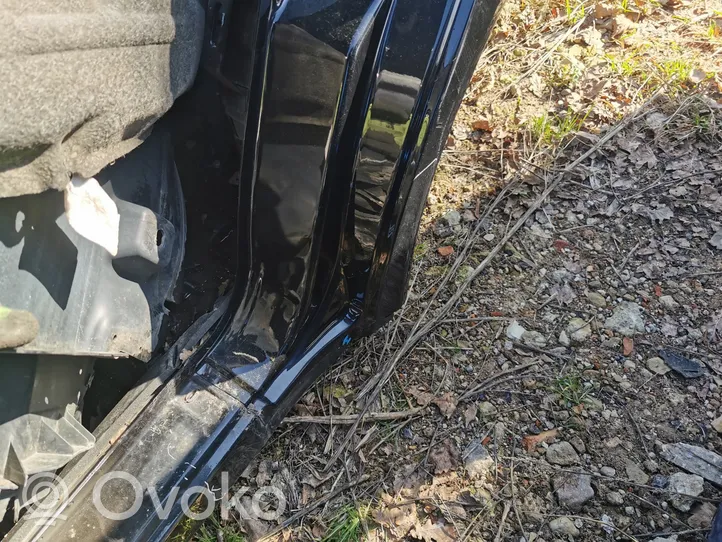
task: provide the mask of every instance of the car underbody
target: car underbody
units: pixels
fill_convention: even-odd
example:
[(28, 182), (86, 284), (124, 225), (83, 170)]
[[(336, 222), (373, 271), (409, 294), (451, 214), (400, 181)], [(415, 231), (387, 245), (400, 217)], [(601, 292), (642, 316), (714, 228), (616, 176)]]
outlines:
[[(5, 61), (0, 67), (0, 312), (0, 509), (7, 540), (163, 540), (170, 536), (185, 512), (176, 495), (200, 487), (221, 487), (220, 474), (236, 479), (298, 399), (353, 340), (379, 329), (403, 303), (418, 225), (438, 158), (495, 14), (496, 0), (226, 0), (202, 5), (194, 0), (168, 0), (156, 3), (115, 1), (101, 8), (90, 2), (8, 4), (0, 46)], [(141, 498), (131, 517), (100, 512), (94, 495), (104, 475), (123, 472), (140, 482)], [(103, 503), (124, 512), (138, 499), (132, 483), (103, 484)], [(58, 492), (41, 483), (50, 474)], [(167, 513), (157, 514), (156, 502), (162, 502)], [(210, 497), (197, 491), (194, 501)]]

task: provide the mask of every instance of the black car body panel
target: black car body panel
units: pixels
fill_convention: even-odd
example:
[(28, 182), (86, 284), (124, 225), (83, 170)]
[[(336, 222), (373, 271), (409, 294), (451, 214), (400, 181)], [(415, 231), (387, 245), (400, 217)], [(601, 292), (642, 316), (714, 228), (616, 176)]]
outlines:
[[(10, 541), (106, 540), (145, 541), (166, 539), (182, 516), (180, 494), (216, 480), (222, 470), (242, 471), (297, 400), (355, 338), (379, 328), (402, 303), (421, 215), (438, 157), (497, 10), (497, 0), (288, 0), (279, 3), (263, 0), (252, 10), (257, 13), (250, 85), (239, 79), (233, 61), (248, 62), (247, 54), (232, 50), (233, 30), (217, 31), (213, 48), (229, 48), (212, 52), (213, 66), (231, 85), (231, 93), (248, 100), (248, 118), (235, 125), (244, 146), (239, 199), (238, 270), (235, 288), (214, 313), (193, 328), (168, 352), (151, 363), (151, 375), (121, 402), (96, 432), (97, 446), (62, 472), (69, 492), (61, 504), (45, 511), (41, 521), (29, 513), (9, 534)], [(142, 502), (130, 519), (109, 518), (97, 511), (92, 494), (105, 473), (127, 472), (141, 482)], [(102, 489), (102, 501), (119, 513), (134, 503), (137, 488), (128, 483), (108, 483)], [(214, 323), (213, 334), (182, 364), (177, 353), (198, 339)], [(157, 515), (154, 499), (169, 510), (165, 518)]]

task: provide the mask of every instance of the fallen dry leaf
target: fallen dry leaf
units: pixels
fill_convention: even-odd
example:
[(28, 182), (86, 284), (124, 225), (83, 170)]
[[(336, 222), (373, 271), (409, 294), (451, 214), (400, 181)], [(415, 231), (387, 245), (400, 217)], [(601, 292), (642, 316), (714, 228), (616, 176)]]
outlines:
[(714, 344), (718, 343), (722, 337), (722, 311), (718, 311), (712, 318), (712, 320), (708, 323), (703, 325), (702, 329), (706, 335), (709, 341)]
[(420, 487), (418, 497), (425, 499), (431, 502), (441, 501), (445, 504), (438, 510), (448, 519), (457, 518), (466, 518), (467, 514), (466, 509), (458, 503), (464, 500), (460, 495), (460, 491), (468, 491), (459, 486), (460, 479), (456, 472), (451, 472), (433, 477), (431, 484), (426, 484)]
[(656, 221), (661, 222), (665, 220), (668, 220), (674, 217), (674, 213), (670, 208), (665, 205), (661, 205), (655, 209), (649, 209), (648, 215), (653, 222)]
[(632, 207), (632, 211), (640, 215), (648, 217), (653, 223), (656, 221), (660, 223), (666, 220), (668, 220), (674, 217), (674, 213), (668, 206), (663, 204), (659, 205), (655, 208), (651, 208), (643, 205), (633, 204)]
[(257, 540), (263, 538), (271, 529), (271, 525), (268, 523), (252, 517), (247, 517), (239, 519), (242, 527), (248, 535), (251, 540)]
[(438, 397), (435, 397), (432, 401), (439, 409), (442, 415), (444, 415), (447, 419), (451, 417), (455, 411), (458, 403), (458, 399), (455, 395), (450, 392), (447, 392), (442, 395)]
[(636, 28), (638, 26), (623, 14), (619, 14), (613, 17), (612, 32), (612, 37), (618, 37)]
[(475, 130), (487, 131), (491, 131), (491, 128), (489, 120), (483, 117), (480, 118), (472, 123), (472, 128)]
[(326, 531), (325, 527), (324, 527), (318, 523), (315, 523), (312, 528), (311, 531), (314, 538), (318, 540), (322, 539), (326, 532)]
[(624, 337), (622, 343), (623, 341), (623, 354), (624, 356), (628, 356), (631, 354), (634, 349), (634, 343), (632, 339), (628, 337)]
[(429, 392), (423, 391), (415, 388), (411, 388), (407, 393), (413, 397), (416, 401), (419, 406), (425, 406), (429, 404), (435, 398), (433, 394)]
[(558, 433), (558, 427), (550, 430), (542, 432), (537, 435), (528, 435), (523, 438), (522, 443), (528, 452), (534, 451), (537, 446), (545, 442), (549, 442), (557, 437)]
[(443, 257), (447, 257), (453, 254), (455, 249), (451, 246), (442, 246), (437, 249), (438, 254), (442, 256)]
[(426, 478), (426, 474), (418, 471), (415, 464), (410, 464), (402, 467), (401, 471), (395, 474), (392, 486), (395, 495), (414, 498), (418, 496), (420, 487), (425, 483)]
[(621, 7), (612, 3), (608, 3), (600, 2), (595, 5), (595, 15), (594, 13), (596, 19), (602, 19), (614, 16), (618, 14), (621, 10)]
[(322, 485), (330, 479), (334, 474), (329, 474), (322, 478), (313, 473), (309, 473), (301, 479), (301, 483), (315, 489)]
[(304, 505), (312, 501), (315, 494), (312, 488), (306, 485), (302, 485), (301, 494), (299, 498), (299, 504)]
[(464, 419), (465, 427), (469, 427), (470, 424), (477, 419), (477, 414), (478, 410), (476, 404), (469, 404), (464, 410), (463, 415)]
[(655, 132), (659, 131), (665, 125), (669, 117), (658, 111), (655, 111), (648, 114), (645, 118), (645, 122), (647, 126)]
[(387, 530), (380, 526), (373, 528), (369, 528), (364, 538), (364, 542), (388, 542), (389, 539)]
[(604, 47), (604, 43), (601, 32), (597, 28), (590, 27), (580, 32), (580, 37), (583, 42), (587, 45), (593, 49), (601, 51)]
[(372, 514), (375, 521), (380, 525), (386, 528), (395, 536), (402, 539), (418, 521), (416, 507), (414, 503), (400, 505), (396, 502), (402, 502), (405, 498), (396, 499), (385, 493), (381, 494), (382, 505), (376, 510)]
[(443, 525), (439, 523), (432, 523), (430, 519), (427, 519), (423, 526), (418, 521), (411, 532), (412, 536), (425, 542), (455, 542), (459, 536), (452, 525)]
[(688, 78), (689, 82), (695, 85), (700, 83), (706, 79), (707, 75), (705, 71), (698, 68), (695, 68), (689, 73)]
[(722, 229), (719, 229), (711, 238), (708, 242), (714, 247), (718, 249), (722, 250)]
[(323, 387), (323, 396), (328, 399), (333, 398), (341, 398), (349, 394), (349, 391), (343, 386), (339, 384), (332, 384)]
[(567, 241), (562, 239), (561, 239), (559, 239), (554, 241), (553, 245), (556, 251), (560, 253), (564, 250), (563, 249), (567, 248), (572, 245)]
[(443, 442), (435, 446), (430, 452), (429, 459), (434, 468), (434, 474), (440, 474), (453, 469), (458, 465), (459, 453), (454, 442), (450, 439), (445, 439)]
[(317, 409), (307, 405), (301, 403), (297, 403), (294, 408), (296, 414), (302, 416), (311, 416), (316, 414)]

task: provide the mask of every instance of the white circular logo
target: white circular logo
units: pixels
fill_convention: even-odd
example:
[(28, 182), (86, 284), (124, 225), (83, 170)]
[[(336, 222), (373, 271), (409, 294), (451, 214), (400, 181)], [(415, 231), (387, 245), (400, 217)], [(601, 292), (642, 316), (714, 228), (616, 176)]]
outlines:
[(54, 517), (53, 513), (59, 505), (66, 501), (68, 497), (68, 488), (64, 481), (58, 476), (52, 473), (39, 473), (30, 476), (22, 489), (21, 496), (22, 507), (28, 507), (30, 519), (50, 519)]

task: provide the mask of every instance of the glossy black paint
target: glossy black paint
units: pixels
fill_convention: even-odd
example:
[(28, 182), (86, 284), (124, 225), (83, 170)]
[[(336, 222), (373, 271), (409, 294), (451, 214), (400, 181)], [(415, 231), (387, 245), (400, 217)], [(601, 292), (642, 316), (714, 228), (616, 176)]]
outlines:
[[(355, 256), (367, 271), (363, 285), (364, 305), (364, 328), (370, 330), (382, 325), (401, 304), (405, 294), (408, 272), (421, 213), (440, 148), (437, 141), (429, 133), (439, 119), (437, 110), (462, 38), (474, 1), (431, 0), (423, 3), (412, 0), (399, 0), (393, 7), (394, 23), (390, 27), (377, 69), (377, 83), (367, 110), (356, 173), (355, 214), (356, 221), (355, 236), (359, 249)], [(413, 185), (423, 197), (406, 213), (407, 204)], [(420, 178), (427, 173), (431, 174), (428, 179)]]
[[(236, 287), (213, 335), (178, 371), (168, 359), (156, 379), (122, 407), (138, 413), (132, 424), (116, 413), (103, 430), (114, 439), (65, 472), (73, 497), (52, 513), (66, 518), (51, 525), (26, 520), (13, 529), (11, 540), (92, 541), (113, 538), (131, 541), (165, 540), (181, 517), (180, 494), (217, 476), (222, 469), (242, 470), (306, 389), (337, 359), (350, 340), (377, 327), (401, 304), (421, 212), (443, 142), (492, 22), (498, 0), (289, 0), (279, 3), (261, 0), (256, 10), (259, 15), (248, 109), (245, 125), (239, 218), (239, 261)], [(119, 470), (133, 474), (143, 483), (143, 503), (130, 521), (103, 518), (92, 505), (92, 491), (103, 474)], [(129, 484), (106, 485), (107, 499), (123, 507), (134, 498)], [(157, 517), (148, 490), (152, 486), (169, 509), (166, 519)], [(215, 65), (232, 66), (234, 55), (229, 49)], [(230, 86), (235, 80), (231, 70), (226, 75)], [(112, 420), (126, 420), (127, 430)]]
[[(335, 289), (340, 269), (331, 269), (321, 250), (326, 237), (342, 230), (341, 214), (328, 212), (337, 183), (334, 149), (343, 130), (346, 112), (353, 94), (354, 75), (363, 59), (358, 57), (359, 48), (373, 23), (381, 2), (377, 0), (349, 0), (341, 10), (335, 2), (318, 11), (309, 9), (309, 3), (285, 2), (272, 14), (271, 28), (264, 49), (263, 64), (257, 68), (264, 73), (263, 93), (259, 103), (258, 136), (246, 139), (243, 179), (252, 196), (241, 199), (240, 216), (250, 217), (243, 231), (241, 267), (238, 274), (245, 296), (228, 332), (233, 351), (218, 348), (216, 357), (233, 357), (243, 344), (251, 362), (264, 362), (286, 354), (295, 347), (300, 328), (312, 317), (327, 295)], [(325, 284), (315, 299), (313, 286), (317, 283), (317, 274), (323, 274)], [(325, 42), (316, 35), (331, 36)]]

